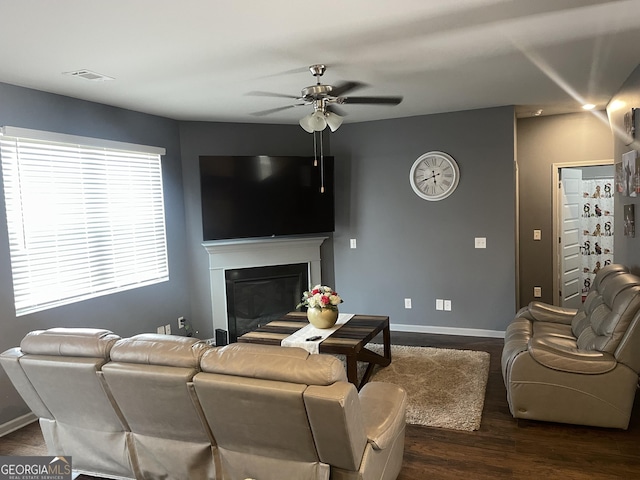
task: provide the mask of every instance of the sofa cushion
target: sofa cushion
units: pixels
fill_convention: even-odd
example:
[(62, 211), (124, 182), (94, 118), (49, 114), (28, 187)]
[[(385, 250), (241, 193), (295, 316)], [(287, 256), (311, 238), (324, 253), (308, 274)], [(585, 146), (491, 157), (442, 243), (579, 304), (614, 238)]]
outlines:
[(95, 358), (108, 359), (112, 346), (121, 338), (109, 330), (88, 328), (52, 328), (47, 330), (39, 330), (28, 333), (22, 340), (20, 345), (21, 351), (25, 354)]
[(196, 338), (147, 333), (120, 340), (114, 345), (111, 351), (111, 358), (113, 362), (176, 367), (193, 368), (198, 369), (203, 353), (212, 348), (203, 341)]
[(329, 385), (339, 381), (348, 381), (343, 363), (335, 357), (328, 355), (313, 355), (300, 348), (239, 343), (235, 343), (224, 347), (211, 349), (204, 354), (201, 361), (201, 368), (204, 372), (294, 383), (309, 385)]
[(566, 372), (584, 374), (601, 374), (613, 370), (617, 364), (616, 359), (610, 354), (594, 350), (582, 350), (578, 349), (575, 339), (565, 336), (556, 336), (551, 335), (536, 335), (529, 340), (528, 351), (537, 362), (549, 368)]
[(620, 274), (613, 278), (606, 284), (602, 295), (603, 303), (596, 307), (589, 315), (589, 325), (579, 335), (577, 341), (578, 348), (586, 350), (598, 350), (613, 354), (618, 346), (640, 306), (640, 285), (637, 277), (631, 274)]
[(595, 277), (590, 290), (585, 299), (579, 311), (571, 322), (573, 334), (576, 338), (580, 336), (582, 332), (590, 326), (591, 314), (601, 305), (605, 302), (603, 295), (604, 288), (614, 278), (619, 274), (628, 273), (628, 267), (618, 264), (610, 264), (599, 270)]
[(538, 301), (533, 301), (528, 305), (520, 309), (516, 314), (516, 318), (520, 318), (519, 317), (542, 322), (560, 322), (569, 324), (578, 311), (577, 309), (567, 308), (555, 306)]

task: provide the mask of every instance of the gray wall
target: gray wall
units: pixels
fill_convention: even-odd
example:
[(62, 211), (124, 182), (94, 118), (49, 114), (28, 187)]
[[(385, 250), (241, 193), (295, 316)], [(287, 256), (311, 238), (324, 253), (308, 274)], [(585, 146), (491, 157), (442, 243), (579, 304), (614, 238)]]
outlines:
[[(313, 137), (298, 126), (288, 125), (235, 124), (203, 122), (180, 122), (180, 134), (182, 154), (182, 165), (185, 199), (185, 217), (188, 246), (187, 250), (190, 287), (189, 291), (192, 316), (191, 321), (200, 338), (208, 338), (213, 336), (212, 312), (208, 263), (208, 257), (202, 245), (202, 231), (200, 198), (199, 155), (313, 155)], [(325, 241), (321, 249), (323, 282), (333, 284), (333, 260), (331, 239)], [(259, 215), (259, 205), (255, 214)], [(326, 150), (330, 149), (327, 143)]]
[[(514, 112), (512, 107), (505, 107), (345, 125), (332, 136), (332, 152), (336, 158), (336, 228), (334, 243), (336, 288), (344, 299), (341, 311), (389, 315), (393, 327), (417, 331), (436, 331), (441, 328), (454, 334), (459, 329), (503, 331), (515, 312), (515, 259)], [(409, 171), (414, 161), (422, 154), (432, 150), (445, 151), (456, 159), (462, 172), (458, 189), (450, 197), (438, 202), (425, 201), (414, 194), (409, 183)], [(435, 311), (436, 298), (452, 300), (452, 312)], [(474, 249), (474, 237), (487, 237), (487, 249)], [(404, 309), (404, 298), (412, 298), (412, 309)], [(348, 242), (352, 238), (357, 239), (357, 249), (351, 249)]]
[[(640, 198), (624, 197), (615, 194), (614, 206), (615, 210), (614, 239), (614, 252), (616, 261), (625, 264), (636, 274), (640, 274)], [(614, 162), (621, 162), (623, 153), (633, 150), (640, 151), (640, 120), (636, 123), (636, 133), (634, 142), (627, 145), (620, 132), (624, 132), (624, 114), (632, 108), (640, 108), (640, 65), (631, 74), (618, 92), (612, 99), (608, 108), (609, 118), (614, 134)], [(636, 232), (635, 238), (623, 236), (623, 207), (627, 204), (635, 204)], [(626, 106), (614, 111), (610, 106), (616, 103)], [(640, 115), (635, 115), (638, 120)]]
[[(170, 120), (0, 83), (0, 125), (5, 125), (164, 147), (168, 150), (162, 161), (164, 182), (170, 281), (19, 317), (15, 316), (6, 220), (4, 212), (4, 196), (0, 194), (0, 292), (0, 352), (18, 345), (28, 331), (59, 326), (80, 326), (108, 328), (122, 336), (128, 336), (142, 332), (155, 332), (157, 326), (168, 323), (175, 329), (177, 316), (190, 315), (187, 284), (188, 280), (187, 271), (183, 197), (178, 123)], [(0, 425), (29, 412), (0, 367)]]
[[(343, 311), (389, 315), (393, 324), (418, 331), (427, 327), (496, 331), (503, 331), (515, 310), (514, 116), (512, 107), (346, 125), (330, 136), (331, 144), (326, 150), (336, 157), (336, 233), (323, 246), (323, 282), (335, 286), (344, 298)], [(312, 154), (312, 138), (298, 126), (182, 122), (180, 126), (182, 153), (192, 321), (202, 338), (212, 335), (207, 254), (201, 246), (202, 240), (198, 159), (199, 155)], [(441, 149), (454, 156), (461, 167), (461, 183), (452, 196), (441, 202), (426, 202), (415, 195), (409, 185), (409, 170), (414, 160), (424, 152)], [(451, 312), (435, 312), (435, 298), (451, 299), (453, 307)], [(474, 249), (475, 236), (487, 237), (488, 249)], [(404, 310), (404, 300), (412, 297), (413, 309)], [(349, 248), (349, 238), (357, 238), (357, 250)]]
[[(520, 241), (519, 264), (520, 292), (520, 306), (526, 305), (533, 300), (533, 286), (542, 286), (542, 301), (553, 304), (553, 263), (552, 194), (552, 164), (557, 163), (569, 163), (596, 160), (609, 160), (613, 158), (613, 152), (611, 132), (602, 111), (595, 114), (586, 112), (581, 113), (540, 117), (522, 118), (517, 121), (517, 157), (519, 177), (519, 231)], [(541, 241), (533, 241), (533, 229), (541, 229)], [(616, 262), (619, 253), (615, 250)]]

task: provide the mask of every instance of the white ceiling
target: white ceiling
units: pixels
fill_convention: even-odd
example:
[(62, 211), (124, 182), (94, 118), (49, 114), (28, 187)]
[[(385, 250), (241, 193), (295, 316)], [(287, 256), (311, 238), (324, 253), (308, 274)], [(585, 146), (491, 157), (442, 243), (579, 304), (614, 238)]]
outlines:
[[(251, 91), (265, 91), (296, 96), (303, 87), (316, 83), (306, 67), (323, 62), (328, 68), (322, 83), (336, 84), (347, 79), (368, 84), (354, 95), (403, 95), (405, 100), (396, 107), (345, 105), (346, 123), (515, 104), (520, 116), (543, 107), (545, 114), (578, 111), (582, 102), (594, 103), (602, 109), (640, 61), (640, 0), (325, 0), (321, 1), (293, 0), (0, 0), (0, 81), (181, 120), (293, 123), (311, 111), (311, 107), (298, 107), (260, 118), (251, 113), (290, 104), (289, 99), (248, 96)], [(115, 78), (111, 81), (91, 81), (62, 74), (82, 68)]]

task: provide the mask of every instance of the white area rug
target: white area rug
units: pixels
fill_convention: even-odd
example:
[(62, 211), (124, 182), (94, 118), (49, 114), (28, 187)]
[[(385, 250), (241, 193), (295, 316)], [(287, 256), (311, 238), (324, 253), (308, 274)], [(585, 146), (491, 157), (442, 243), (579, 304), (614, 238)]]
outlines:
[[(392, 344), (392, 364), (384, 368), (377, 367), (370, 381), (382, 381), (396, 384), (405, 389), (408, 396), (406, 423), (461, 430), (472, 431), (480, 428), (483, 407), (488, 376), (490, 355), (486, 352), (425, 347), (397, 346)], [(382, 354), (382, 345), (368, 344), (367, 348)]]

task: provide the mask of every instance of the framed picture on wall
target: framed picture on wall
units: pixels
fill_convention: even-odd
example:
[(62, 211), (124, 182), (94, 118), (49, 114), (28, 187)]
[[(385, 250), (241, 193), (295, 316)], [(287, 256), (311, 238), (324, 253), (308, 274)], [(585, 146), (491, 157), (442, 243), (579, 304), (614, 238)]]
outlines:
[(634, 204), (625, 204), (624, 207), (624, 235), (630, 237), (635, 237), (635, 219)]
[(624, 185), (623, 166), (622, 162), (617, 162), (615, 165), (615, 193), (619, 195), (624, 195)]
[(640, 195), (640, 165), (638, 165), (638, 155), (636, 150), (632, 150), (622, 155), (621, 175), (622, 187), (621, 193), (623, 196), (636, 197)]
[(639, 126), (640, 109), (636, 108), (632, 108), (624, 114), (624, 118), (623, 118), (626, 136), (625, 137), (625, 145), (630, 145), (634, 140), (634, 139), (638, 138), (637, 133)]

